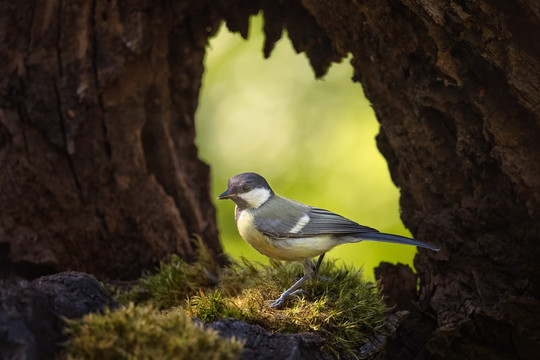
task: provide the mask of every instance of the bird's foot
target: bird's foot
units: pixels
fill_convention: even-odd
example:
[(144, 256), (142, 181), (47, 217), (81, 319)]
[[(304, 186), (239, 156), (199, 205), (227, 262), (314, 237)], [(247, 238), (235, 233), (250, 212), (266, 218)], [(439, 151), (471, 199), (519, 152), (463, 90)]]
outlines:
[(299, 289), (295, 291), (290, 294), (291, 295), (298, 295), (296, 296), (302, 295), (306, 295), (308, 294), (307, 291), (300, 289)]
[(312, 276), (312, 274), (309, 269), (311, 269), (312, 263), (311, 260), (304, 262), (304, 272), (305, 272), (304, 276), (300, 279), (292, 286), (287, 290), (276, 300), (270, 302), (269, 307), (276, 308), (282, 305), (284, 302), (291, 294), (296, 293), (296, 290), (308, 279)]
[(286, 298), (282, 295), (281, 297), (276, 300), (271, 300), (265, 301), (266, 305), (271, 308), (278, 308), (282, 306)]
[(277, 300), (269, 300), (265, 302), (267, 306), (271, 307), (272, 308), (278, 308), (283, 305), (286, 299), (290, 296), (295, 295), (299, 296), (300, 295), (308, 295), (307, 291), (299, 289), (290, 293), (285, 293), (280, 296)]

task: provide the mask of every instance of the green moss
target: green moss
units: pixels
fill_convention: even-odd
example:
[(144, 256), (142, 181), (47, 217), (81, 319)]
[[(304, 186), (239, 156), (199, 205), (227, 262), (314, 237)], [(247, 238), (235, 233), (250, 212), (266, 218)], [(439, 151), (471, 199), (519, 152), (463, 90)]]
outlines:
[[(192, 297), (190, 303), (188, 306), (188, 312), (192, 314), (196, 313), (198, 318), (207, 324), (223, 318), (231, 317), (246, 321), (246, 317), (243, 311), (230, 302), (224, 299), (222, 294), (218, 289), (205, 294), (202, 290), (200, 295)], [(191, 305), (191, 304), (197, 305), (195, 309)]]
[(220, 337), (214, 330), (204, 330), (193, 322), (182, 309), (175, 309), (168, 312), (160, 312), (149, 305), (137, 306), (131, 305), (112, 311), (108, 310), (103, 314), (90, 314), (78, 320), (68, 320), (68, 332), (71, 336), (64, 353), (67, 359), (162, 359), (170, 358), (187, 359), (236, 359), (242, 348), (242, 344), (236, 340), (228, 341)]
[(198, 255), (198, 261), (192, 264), (185, 262), (175, 254), (171, 255), (170, 260), (161, 262), (158, 270), (154, 273), (144, 273), (137, 285), (128, 289), (124, 289), (116, 287), (110, 287), (109, 290), (113, 297), (121, 304), (126, 305), (131, 302), (138, 304), (151, 303), (155, 307), (161, 309), (166, 309), (177, 306), (184, 305), (188, 298), (198, 293), (199, 289), (206, 289), (215, 286), (219, 275), (220, 269), (200, 239), (197, 239), (199, 252)]
[(173, 254), (169, 262), (163, 262), (156, 274), (147, 274), (142, 277), (139, 284), (128, 291), (116, 290), (115, 295), (122, 304), (131, 302), (152, 304), (156, 308), (164, 310), (179, 307), (185, 308), (190, 315), (195, 316), (206, 322), (212, 322), (221, 318), (234, 317), (252, 324), (258, 324), (271, 331), (294, 333), (310, 331), (316, 332), (325, 339), (325, 350), (337, 355), (354, 350), (378, 331), (383, 324), (388, 310), (385, 306), (375, 284), (365, 281), (362, 277), (361, 270), (338, 266), (332, 261), (323, 261), (318, 278), (309, 280), (302, 285), (303, 295), (290, 297), (281, 309), (268, 308), (269, 301), (276, 299), (304, 273), (300, 263), (283, 263), (272, 260), (268, 267), (245, 260), (240, 263), (232, 261), (232, 265), (223, 269), (219, 269), (202, 245), (198, 261), (190, 265)]
[(189, 313), (206, 321), (213, 321), (217, 319), (232, 316), (253, 324), (258, 324), (272, 331), (295, 333), (309, 331), (317, 331), (325, 340), (325, 350), (337, 354), (351, 351), (360, 345), (379, 330), (385, 321), (387, 309), (374, 284), (363, 280), (361, 271), (345, 267), (339, 267), (332, 261), (323, 262), (320, 271), (320, 277), (306, 282), (301, 288), (306, 292), (300, 296), (291, 296), (282, 309), (268, 308), (268, 301), (276, 298), (302, 274), (302, 266), (297, 263), (289, 263), (271, 262), (270, 267), (255, 266), (245, 260), (243, 265), (236, 264), (231, 268), (224, 270), (220, 287), (207, 293), (202, 292), (199, 296), (191, 297), (188, 309)]

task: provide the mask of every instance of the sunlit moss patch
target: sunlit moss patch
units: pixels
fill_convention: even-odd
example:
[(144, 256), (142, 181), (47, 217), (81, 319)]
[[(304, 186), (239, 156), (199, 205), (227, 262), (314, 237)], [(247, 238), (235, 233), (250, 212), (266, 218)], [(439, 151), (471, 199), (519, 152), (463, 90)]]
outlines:
[(142, 277), (139, 284), (128, 291), (116, 291), (115, 295), (120, 302), (126, 304), (133, 301), (139, 304), (150, 304), (161, 310), (184, 308), (189, 315), (198, 317), (204, 322), (209, 323), (222, 318), (232, 317), (254, 324), (260, 325), (268, 330), (285, 333), (316, 332), (325, 340), (325, 350), (337, 354), (353, 351), (379, 330), (384, 323), (388, 311), (374, 283), (363, 280), (361, 270), (336, 265), (335, 261), (324, 261), (319, 272), (319, 276), (304, 283), (301, 294), (290, 297), (281, 308), (277, 309), (268, 307), (270, 301), (276, 299), (304, 273), (300, 263), (285, 263), (273, 261), (267, 266), (245, 260), (240, 263), (235, 261), (229, 266), (222, 269), (217, 267), (203, 246), (199, 255), (199, 261), (192, 264), (186, 263), (176, 256), (172, 256), (169, 262), (163, 262), (156, 274), (147, 274)]
[(306, 282), (302, 287), (304, 291), (300, 296), (291, 296), (280, 310), (268, 307), (269, 301), (276, 298), (302, 274), (302, 266), (297, 263), (289, 263), (271, 262), (270, 266), (257, 266), (245, 260), (243, 264), (237, 264), (223, 271), (219, 288), (208, 291), (203, 291), (198, 295), (191, 297), (188, 308), (189, 313), (207, 322), (211, 322), (223, 317), (234, 317), (253, 324), (258, 324), (269, 330), (287, 333), (314, 331), (325, 339), (325, 350), (337, 353), (352, 351), (377, 332), (384, 323), (387, 310), (374, 284), (363, 280), (361, 271), (345, 267), (339, 267), (332, 261), (322, 263), (319, 277)]
[(138, 306), (130, 305), (114, 310), (107, 310), (102, 314), (90, 314), (78, 320), (68, 320), (67, 332), (71, 335), (63, 355), (68, 359), (184, 359), (215, 359), (225, 360), (237, 358), (242, 348), (242, 343), (236, 340), (226, 340), (219, 336), (215, 331), (203, 329), (195, 324), (187, 315), (183, 309), (175, 309), (168, 312), (162, 312), (155, 309), (150, 305)]

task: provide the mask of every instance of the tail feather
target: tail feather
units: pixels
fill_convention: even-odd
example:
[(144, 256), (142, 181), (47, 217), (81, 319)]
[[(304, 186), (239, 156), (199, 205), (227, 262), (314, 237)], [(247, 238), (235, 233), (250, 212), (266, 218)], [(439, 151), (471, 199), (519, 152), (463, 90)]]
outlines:
[(391, 234), (378, 232), (367, 232), (358, 234), (354, 237), (356, 241), (366, 240), (373, 241), (394, 243), (411, 245), (429, 249), (436, 251), (440, 250), (439, 248), (431, 244), (414, 239), (398, 235)]

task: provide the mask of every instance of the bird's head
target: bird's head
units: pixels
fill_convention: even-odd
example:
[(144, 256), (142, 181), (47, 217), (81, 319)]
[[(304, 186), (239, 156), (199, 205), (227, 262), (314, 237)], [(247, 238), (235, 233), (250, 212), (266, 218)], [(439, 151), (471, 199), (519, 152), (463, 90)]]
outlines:
[(261, 176), (255, 173), (248, 172), (246, 173), (239, 174), (229, 179), (227, 190), (218, 197), (218, 199), (232, 199), (241, 209), (254, 209), (258, 208), (268, 200), (274, 194), (267, 181)]

